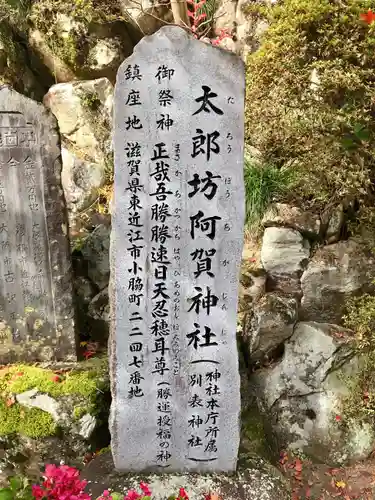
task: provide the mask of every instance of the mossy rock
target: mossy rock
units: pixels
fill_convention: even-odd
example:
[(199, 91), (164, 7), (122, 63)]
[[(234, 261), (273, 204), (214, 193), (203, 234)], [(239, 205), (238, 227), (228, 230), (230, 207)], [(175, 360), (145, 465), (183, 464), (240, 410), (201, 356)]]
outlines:
[(69, 81), (69, 69), (75, 77), (86, 80), (106, 77), (114, 83), (118, 67), (124, 58), (130, 55), (134, 46), (138, 39), (132, 40), (127, 28), (131, 26), (122, 17), (116, 6), (116, 2), (102, 2), (98, 0), (75, 0), (69, 3), (63, 0), (40, 0), (33, 3), (30, 10), (30, 22), (32, 27), (30, 33), (30, 39), (51, 71), (55, 73), (58, 81)]
[[(107, 445), (109, 441), (108, 423), (110, 396), (107, 360), (96, 358), (75, 365), (73, 369), (61, 369), (57, 371), (39, 366), (22, 364), (10, 365), (0, 369), (0, 446), (6, 456), (11, 457), (18, 453), (25, 457), (27, 464), (32, 455), (40, 462), (65, 460), (79, 464), (87, 452)], [(82, 418), (87, 415), (96, 423), (96, 429), (93, 434), (85, 435)], [(10, 459), (4, 458), (6, 467), (10, 465)]]
[(19, 92), (36, 100), (41, 101), (45, 91), (36, 78), (33, 72), (28, 65), (28, 54), (16, 39), (15, 32), (8, 22), (4, 20), (0, 22), (0, 84), (4, 84), (9, 85)]

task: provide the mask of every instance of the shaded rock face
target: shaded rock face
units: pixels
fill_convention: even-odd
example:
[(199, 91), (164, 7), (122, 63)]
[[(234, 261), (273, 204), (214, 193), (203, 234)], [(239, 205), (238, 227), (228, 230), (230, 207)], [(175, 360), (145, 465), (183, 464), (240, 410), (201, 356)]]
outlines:
[[(5, 84), (9, 85), (17, 91), (37, 101), (41, 101), (45, 90), (42, 83), (38, 79), (38, 74), (33, 71), (33, 67), (29, 65), (32, 54), (28, 54), (26, 50), (17, 39), (13, 30), (7, 22), (2, 19), (0, 29), (0, 84)], [(47, 80), (47, 85), (51, 82)]]
[(311, 214), (308, 212), (304, 212), (297, 207), (295, 207), (285, 204), (277, 203), (272, 205), (265, 214), (262, 220), (262, 225), (265, 227), (281, 227), (294, 229), (300, 232), (301, 234), (311, 238), (318, 238), (320, 233), (321, 223), (319, 217)]
[(301, 302), (300, 318), (304, 320), (312, 320), (325, 321), (333, 323), (341, 323), (345, 307), (345, 301), (349, 298), (373, 290), (372, 282), (374, 278), (374, 260), (369, 253), (364, 250), (362, 245), (354, 240), (347, 240), (323, 247), (317, 250), (308, 265), (301, 278), (301, 285), (303, 296)]
[(285, 480), (277, 469), (261, 459), (248, 459), (235, 475), (230, 476), (223, 474), (202, 475), (192, 474), (137, 475), (133, 474), (116, 474), (110, 452), (106, 453), (91, 461), (83, 472), (83, 478), (89, 481), (87, 490), (93, 494), (93, 498), (98, 497), (104, 490), (109, 488), (113, 491), (123, 494), (127, 493), (130, 489), (138, 489), (139, 484), (142, 480), (150, 486), (153, 498), (160, 500), (171, 494), (178, 494), (179, 488), (184, 487), (191, 500), (197, 500), (202, 498), (209, 492), (215, 492), (222, 498), (229, 500), (276, 500), (289, 500), (291, 494)]
[(248, 347), (249, 359), (251, 363), (262, 361), (292, 335), (294, 326), (297, 319), (297, 312), (298, 304), (296, 299), (290, 296), (286, 296), (276, 293), (268, 293), (257, 302), (254, 306), (251, 313), (248, 314), (243, 331), (243, 336)]
[(254, 375), (254, 379), (263, 411), (271, 421), (272, 430), (276, 433), (279, 446), (302, 451), (318, 460), (334, 465), (360, 460), (368, 457), (375, 442), (375, 432), (367, 423), (360, 421), (354, 422), (348, 428), (339, 425), (334, 417), (341, 412), (343, 398), (349, 393), (344, 377), (353, 377), (359, 371), (360, 362), (347, 342), (351, 336), (351, 332), (334, 325), (310, 322), (301, 322), (296, 325), (293, 335), (285, 344), (285, 352), (280, 362), (272, 368), (259, 371)]
[[(132, 53), (136, 38), (129, 33), (127, 28), (131, 25), (124, 21), (111, 21), (97, 16), (92, 12), (79, 15), (78, 10), (73, 13), (62, 4), (56, 3), (52, 9), (48, 3), (40, 2), (32, 6), (31, 15), (33, 25), (28, 36), (30, 45), (45, 65), (55, 77), (56, 82), (65, 83), (75, 79), (88, 80), (103, 77), (107, 78), (114, 84), (117, 70), (122, 61)], [(94, 14), (97, 20), (88, 18)], [(48, 23), (42, 18), (49, 18)]]
[(99, 290), (102, 290), (108, 286), (110, 273), (109, 259), (110, 237), (110, 228), (104, 225), (100, 225), (91, 233), (85, 241), (81, 251), (87, 265), (87, 273), (92, 282), (95, 283)]

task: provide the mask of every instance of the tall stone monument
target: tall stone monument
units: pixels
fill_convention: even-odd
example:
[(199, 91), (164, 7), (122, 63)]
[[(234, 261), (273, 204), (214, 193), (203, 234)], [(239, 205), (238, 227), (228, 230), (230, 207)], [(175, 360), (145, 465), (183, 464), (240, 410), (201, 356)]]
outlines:
[(61, 186), (61, 167), (59, 138), (55, 119), (43, 106), (21, 95), (4, 85), (0, 90), (0, 303), (0, 363), (7, 363), (19, 360), (75, 360), (76, 354), (73, 314), (71, 269), (67, 228), (67, 221), (63, 194)]
[(113, 401), (111, 415), (112, 450), (116, 468), (120, 470), (191, 471), (230, 471), (236, 468), (239, 439), (240, 385), (236, 339), (236, 317), (239, 267), (243, 243), (244, 199), (243, 173), (244, 111), (244, 74), (242, 62), (235, 56), (194, 39), (179, 27), (164, 27), (154, 35), (144, 38), (119, 69), (115, 93), (115, 187), (111, 249), (111, 297), (112, 327), (110, 348)]

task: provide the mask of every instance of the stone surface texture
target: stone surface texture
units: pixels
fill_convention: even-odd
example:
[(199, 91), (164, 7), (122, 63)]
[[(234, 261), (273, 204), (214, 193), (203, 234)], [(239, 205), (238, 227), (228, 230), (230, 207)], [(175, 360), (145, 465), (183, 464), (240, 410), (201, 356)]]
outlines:
[(319, 236), (321, 223), (319, 217), (308, 212), (304, 212), (297, 207), (291, 206), (287, 204), (275, 203), (269, 207), (262, 220), (263, 227), (284, 227), (294, 229), (308, 237), (316, 238)]
[(322, 247), (316, 251), (301, 278), (301, 284), (303, 296), (301, 302), (300, 318), (306, 321), (323, 321), (340, 324), (345, 310), (345, 301), (349, 298), (372, 290), (375, 272), (374, 259), (359, 241), (353, 240), (349, 240)]
[(108, 287), (107, 287), (94, 297), (90, 303), (88, 309), (88, 315), (92, 318), (96, 320), (100, 320), (109, 323), (110, 319), (110, 311), (108, 291)]
[(61, 159), (60, 142), (55, 119), (43, 106), (4, 86), (0, 90), (0, 237), (2, 257), (0, 267), (0, 316), (1, 320), (0, 343), (0, 361), (5, 364), (19, 359), (32, 360), (74, 360), (76, 356), (76, 340), (74, 330), (74, 315), (72, 299), (72, 279), (66, 214), (63, 193), (61, 186)]
[(261, 260), (264, 268), (271, 276), (282, 276), (289, 275), (293, 276), (301, 274), (308, 261), (310, 254), (310, 246), (307, 240), (304, 239), (300, 232), (292, 229), (286, 228), (269, 227), (265, 229), (263, 238), (261, 254)]
[(179, 488), (184, 487), (190, 500), (199, 500), (210, 492), (214, 492), (222, 498), (229, 500), (289, 500), (291, 493), (285, 480), (277, 469), (265, 461), (259, 458), (249, 458), (235, 475), (215, 474), (208, 475), (188, 474), (137, 475), (133, 474), (117, 474), (114, 470), (112, 456), (108, 453), (102, 455), (90, 462), (83, 472), (82, 477), (88, 481), (88, 490), (95, 498), (102, 494), (103, 490), (109, 488), (113, 491), (125, 494), (131, 489), (139, 490), (139, 482), (143, 481), (150, 486), (153, 498), (160, 500), (164, 499), (169, 494), (178, 494)]
[(293, 297), (286, 296), (276, 293), (267, 293), (253, 307), (252, 311), (248, 316), (244, 326), (243, 335), (246, 341), (249, 352), (249, 360), (252, 362), (261, 361), (292, 335), (294, 326), (297, 320), (298, 301)]
[(280, 448), (288, 447), (295, 450), (299, 450), (319, 461), (333, 465), (343, 464), (367, 458), (371, 452), (375, 441), (375, 433), (370, 425), (360, 420), (351, 422), (350, 426), (340, 426), (335, 417), (342, 412), (343, 399), (349, 394), (348, 386), (345, 382), (346, 378), (352, 379), (359, 372), (360, 362), (348, 342), (353, 333), (336, 325), (310, 322), (301, 322), (296, 325), (293, 335), (285, 344), (285, 353), (280, 362), (272, 368), (261, 370), (255, 374), (251, 382), (256, 385), (261, 406), (266, 417), (276, 435)]
[(155, 4), (152, 0), (141, 0), (138, 6), (130, 0), (118, 0), (121, 9), (125, 16), (134, 24), (135, 28), (140, 30), (144, 35), (151, 35), (168, 22), (173, 22), (171, 10), (167, 4), (163, 5), (162, 3)]
[(103, 161), (110, 150), (112, 118), (113, 94), (113, 86), (105, 77), (95, 80), (70, 82), (53, 85), (45, 96), (43, 102), (52, 112), (56, 116), (61, 134), (71, 145), (70, 149), (76, 149), (83, 157), (95, 162)]
[(86, 239), (82, 247), (81, 251), (86, 263), (88, 276), (97, 286), (101, 291), (108, 286), (110, 274), (109, 252), (110, 244), (110, 234), (111, 230), (108, 226), (101, 224), (95, 228), (95, 229)]
[[(111, 415), (112, 448), (116, 467), (123, 470), (185, 471), (233, 471), (236, 467), (239, 440), (240, 384), (236, 338), (236, 318), (239, 267), (243, 243), (244, 201), (243, 170), (243, 140), (244, 73), (242, 61), (234, 55), (198, 41), (178, 27), (164, 27), (153, 36), (144, 38), (136, 47), (134, 54), (123, 63), (118, 72), (115, 95), (115, 191), (112, 211), (111, 268), (110, 296), (112, 323), (110, 348), (113, 401)], [(131, 243), (128, 238), (134, 234), (129, 211), (133, 186), (138, 185), (137, 178), (143, 187), (138, 189), (140, 221), (143, 225), (140, 256), (131, 258)], [(163, 282), (159, 275), (164, 268), (167, 297), (163, 297), (167, 312), (162, 315), (169, 331), (162, 334), (158, 322), (157, 287)], [(145, 396), (134, 397), (133, 363), (135, 353), (143, 358), (138, 388)], [(142, 299), (137, 306), (129, 285), (139, 265), (137, 276), (144, 285)], [(157, 143), (167, 150), (169, 174), (167, 179), (155, 172), (164, 162), (154, 162), (160, 153)], [(170, 212), (165, 221), (151, 219), (150, 205), (167, 203)], [(193, 254), (196, 249), (211, 257), (211, 269), (199, 273)], [(138, 141), (140, 148), (139, 176), (134, 173), (133, 148)], [(171, 394), (165, 397), (166, 415), (160, 402), (160, 384), (167, 384)], [(169, 229), (170, 235), (158, 241), (154, 235), (164, 222)], [(159, 100), (163, 90), (169, 90), (173, 96), (170, 105), (164, 107)], [(158, 265), (157, 252), (164, 246), (170, 265)], [(142, 105), (127, 105), (131, 91), (139, 91)], [(174, 121), (171, 129), (157, 127), (157, 122), (167, 115)], [(160, 346), (163, 342), (168, 349), (163, 353), (168, 372), (160, 369)], [(217, 190), (207, 186), (203, 180), (213, 174)], [(209, 87), (207, 97), (212, 103), (203, 100), (204, 89)], [(134, 352), (134, 342), (141, 342), (138, 353)], [(139, 331), (145, 335), (131, 337), (131, 333)], [(206, 343), (211, 331), (217, 336)], [(156, 196), (157, 190), (164, 190), (166, 195)], [(192, 188), (198, 178), (199, 188)], [(210, 312), (204, 304), (212, 303)], [(207, 430), (216, 425), (219, 430)], [(215, 425), (212, 414), (217, 414)], [(151, 326), (157, 330), (152, 334)]]
[(99, 164), (85, 161), (77, 157), (66, 148), (62, 148), (62, 161), (63, 165), (62, 174), (62, 183), (65, 195), (68, 210), (72, 215), (87, 208), (98, 198), (99, 193), (98, 189), (104, 185), (106, 178), (104, 163)]

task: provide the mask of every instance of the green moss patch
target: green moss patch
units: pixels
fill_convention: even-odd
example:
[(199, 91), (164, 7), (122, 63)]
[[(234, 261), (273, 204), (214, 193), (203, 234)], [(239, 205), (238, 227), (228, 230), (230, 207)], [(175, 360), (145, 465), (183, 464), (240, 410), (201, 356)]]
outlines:
[(44, 369), (34, 366), (30, 366), (22, 365), (15, 365), (0, 371), (0, 392), (18, 394), (35, 388), (42, 392), (50, 395), (56, 397), (72, 394), (88, 397), (92, 396), (96, 393), (98, 372), (94, 371), (79, 371), (56, 375), (53, 371)]
[(0, 400), (0, 435), (7, 435), (16, 433), (33, 438), (40, 438), (54, 435), (57, 431), (57, 427), (51, 415), (39, 409), (33, 408), (25, 408), (16, 403), (15, 403), (8, 407), (5, 401)]

